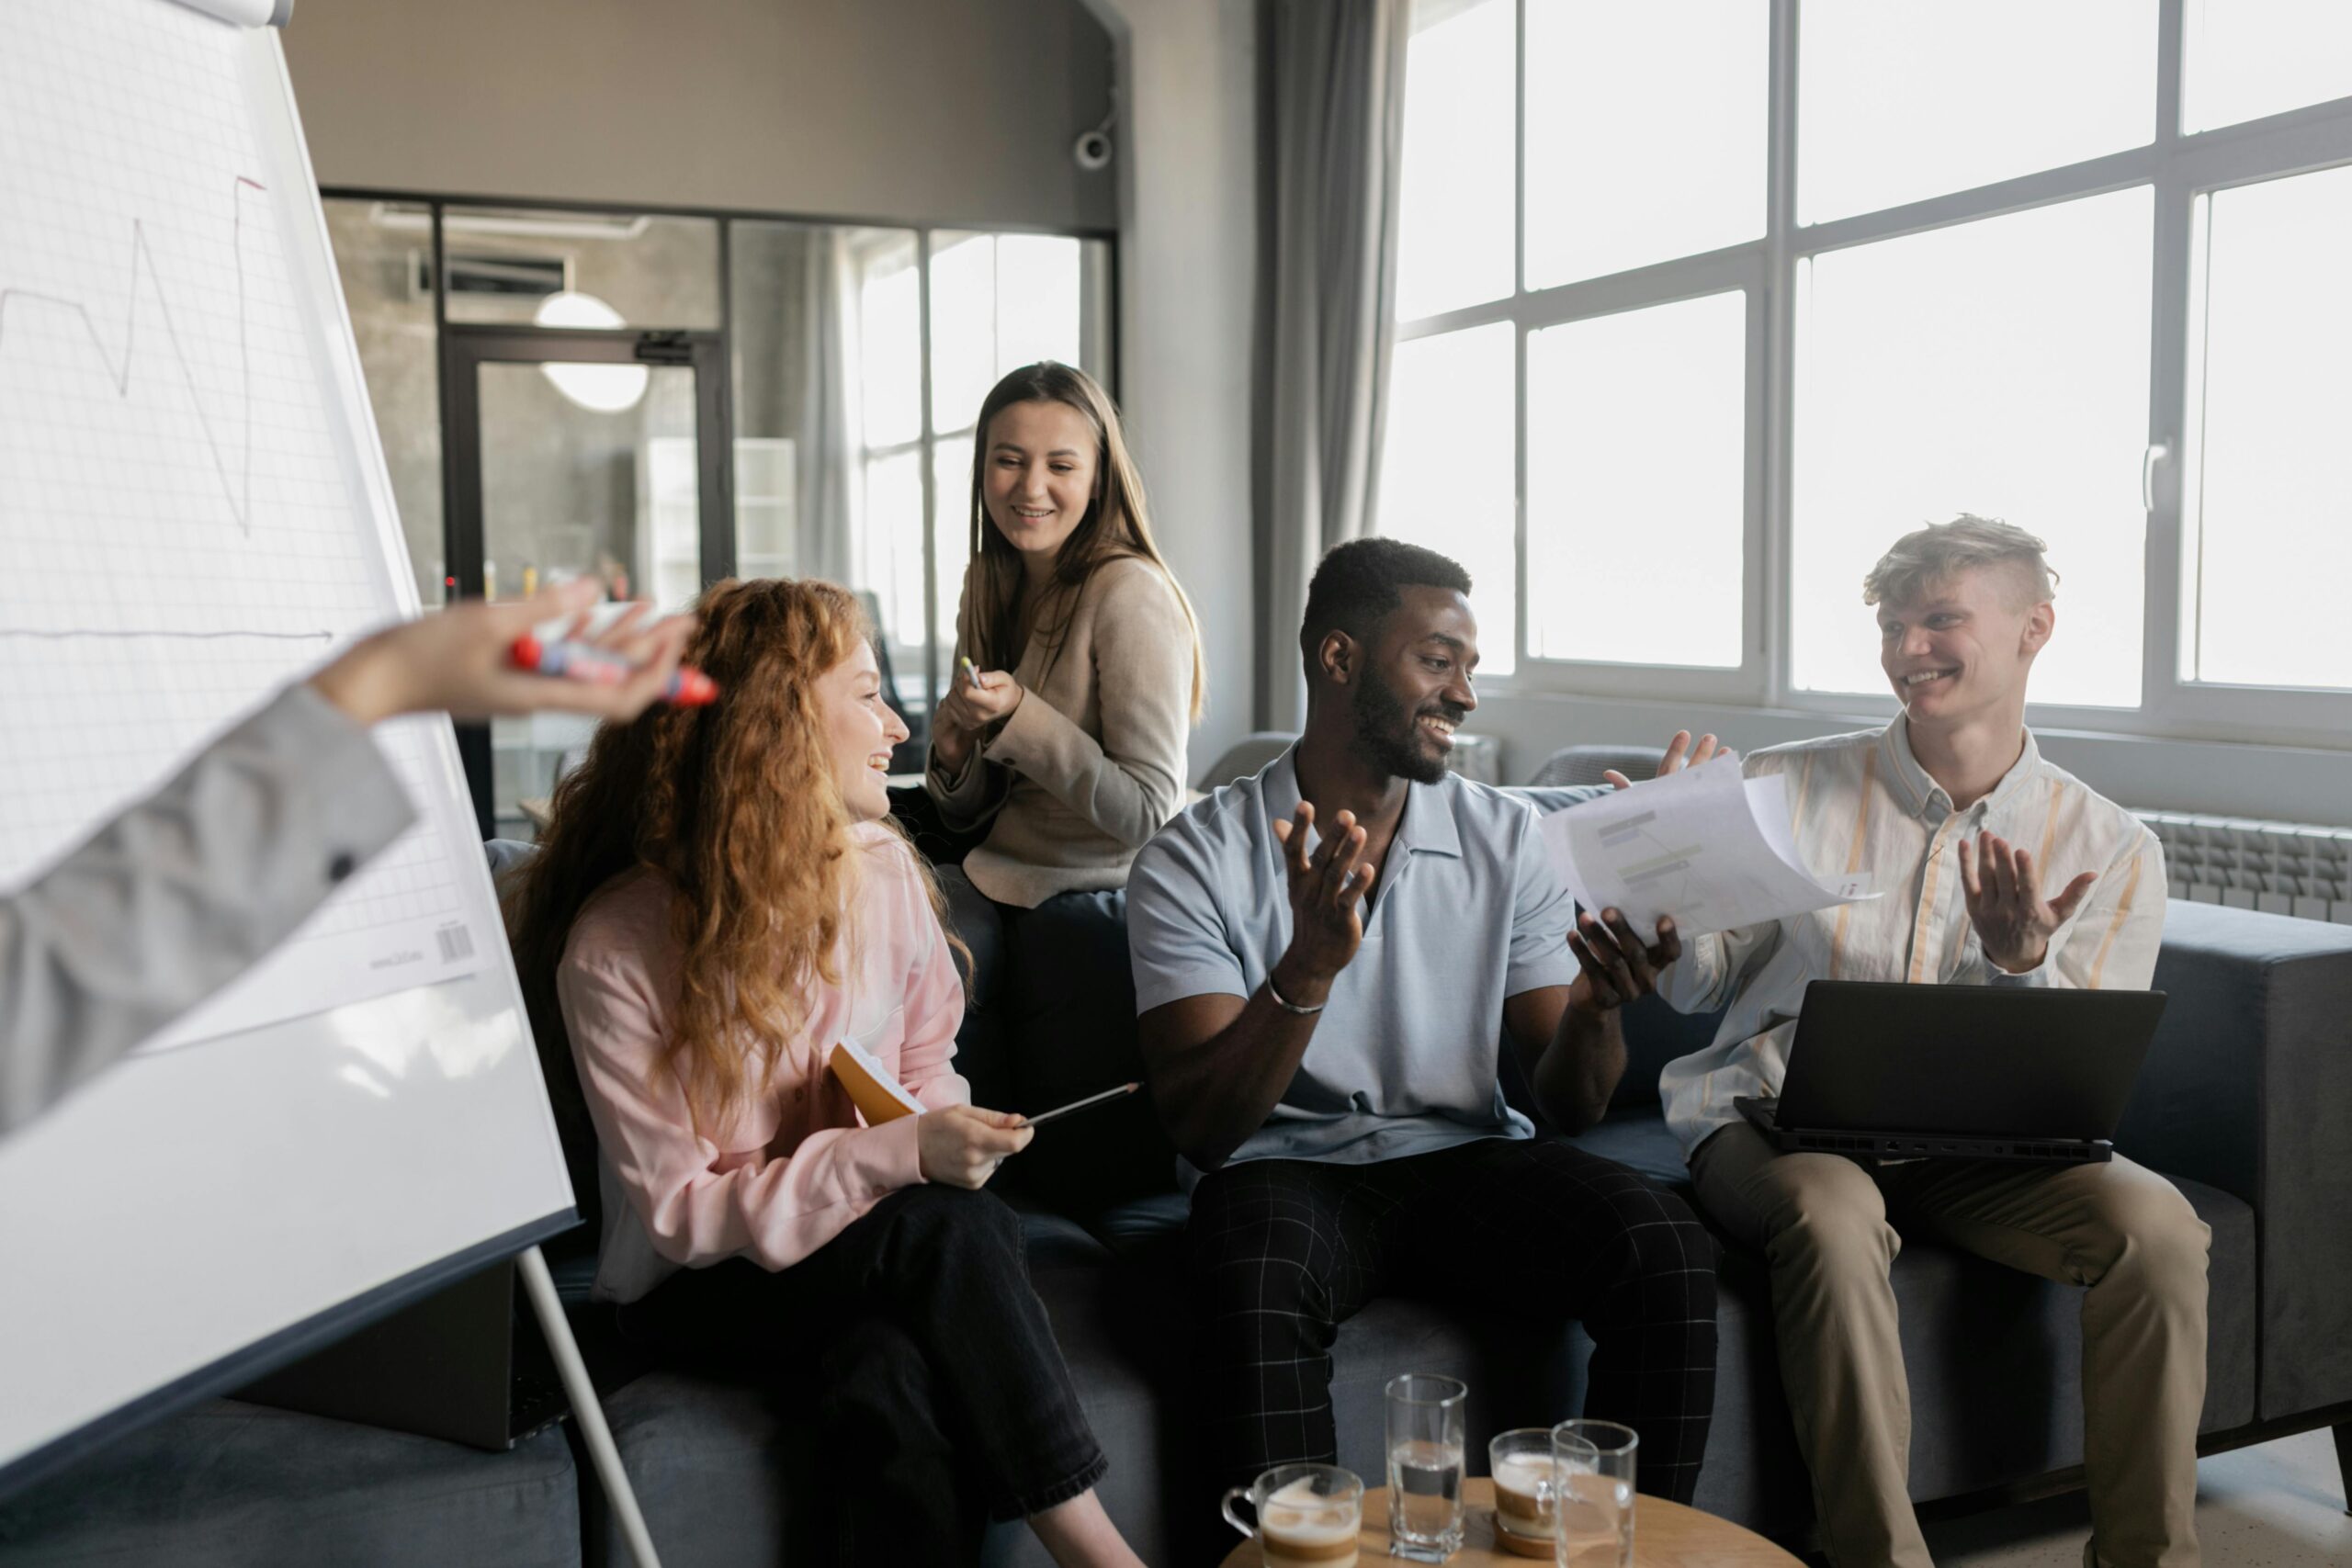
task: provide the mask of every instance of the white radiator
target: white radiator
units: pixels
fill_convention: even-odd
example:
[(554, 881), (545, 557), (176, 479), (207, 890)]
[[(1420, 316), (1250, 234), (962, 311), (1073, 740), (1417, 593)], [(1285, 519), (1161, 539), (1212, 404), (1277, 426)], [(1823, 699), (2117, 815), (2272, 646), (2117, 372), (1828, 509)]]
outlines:
[(2143, 809), (2136, 813), (2164, 843), (2172, 897), (2352, 925), (2352, 829)]

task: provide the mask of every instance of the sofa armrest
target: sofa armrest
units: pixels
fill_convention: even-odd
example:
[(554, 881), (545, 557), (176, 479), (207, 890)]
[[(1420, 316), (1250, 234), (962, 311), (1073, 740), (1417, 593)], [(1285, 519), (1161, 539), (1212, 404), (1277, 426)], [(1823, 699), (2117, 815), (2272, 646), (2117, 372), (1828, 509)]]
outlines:
[(2246, 1201), (2256, 1212), (2261, 1298), (2259, 1414), (2267, 1420), (2352, 1400), (2352, 928), (2177, 900), (2170, 903), (2154, 985), (2168, 995), (2167, 1008), (2117, 1138), (2118, 1149), (2145, 1166), (2216, 1186)]

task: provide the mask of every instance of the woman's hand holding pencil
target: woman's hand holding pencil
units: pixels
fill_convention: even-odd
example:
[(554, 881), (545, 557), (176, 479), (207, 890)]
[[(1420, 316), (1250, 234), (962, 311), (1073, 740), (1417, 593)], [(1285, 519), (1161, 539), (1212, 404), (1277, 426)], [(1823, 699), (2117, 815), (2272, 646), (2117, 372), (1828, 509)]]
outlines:
[(1026, 695), (1025, 689), (1009, 671), (980, 671), (968, 657), (961, 657), (948, 693), (941, 700), (933, 719), (933, 745), (942, 761), (951, 769), (961, 769), (978, 738), (994, 724), (1012, 715)]

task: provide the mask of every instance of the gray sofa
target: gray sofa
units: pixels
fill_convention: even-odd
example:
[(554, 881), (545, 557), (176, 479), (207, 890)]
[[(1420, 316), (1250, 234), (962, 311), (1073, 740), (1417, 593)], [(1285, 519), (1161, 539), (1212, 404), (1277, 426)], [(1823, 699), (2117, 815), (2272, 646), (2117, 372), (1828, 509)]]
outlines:
[[(2175, 901), (2155, 982), (2172, 998), (2118, 1141), (2121, 1149), (2176, 1179), (2213, 1231), (2206, 1444), (2212, 1450), (2325, 1425), (2352, 1440), (2352, 929)], [(82, 1466), (0, 1504), (0, 1563), (622, 1563), (628, 1560), (589, 1470), (556, 1431), (499, 1455), (220, 1400), (146, 1428)], [(1171, 1244), (1184, 1213), (1149, 1107), (1135, 1103), (1069, 1126), (1012, 1198), (1024, 1211), (1033, 1269), (1095, 1428), (1113, 1459), (1103, 1500), (1148, 1561), (1212, 1562), (1220, 1545), (1187, 1437), (1184, 1323), (1171, 1306)], [(2081, 1455), (2076, 1292), (1926, 1245), (1911, 1246), (1894, 1271), (1914, 1395), (1913, 1490), (1922, 1502), (2064, 1484)], [(657, 1369), (611, 1389), (605, 1404), (652, 1529), (671, 1568), (777, 1562), (811, 1433), (771, 1393)], [(966, 1064), (987, 1097), (1033, 1107), (1132, 1070), (1132, 1030), (1114, 1021), (1126, 989), (1122, 908), (1114, 894), (1017, 933), (1010, 986), (988, 990)], [(1397, 1298), (1376, 1303), (1340, 1332), (1334, 1392), (1343, 1463), (1370, 1477), (1380, 1470), (1382, 1382), (1403, 1370), (1448, 1371), (1471, 1384), (1474, 1453), (1492, 1428), (1555, 1420), (1580, 1398), (1581, 1335), (1540, 1335), (1510, 1312), (1469, 1313)], [(1809, 1496), (1778, 1385), (1760, 1259), (1733, 1248), (1722, 1259), (1720, 1378), (1700, 1506), (1776, 1534), (1803, 1532)], [(1634, 1061), (1608, 1120), (1580, 1141), (1688, 1192), (1687, 1179), (1655, 1106), (1657, 1067), (1706, 1037), (1713, 1021), (1678, 1018), (1652, 1000), (1627, 1019)], [(1045, 1562), (1026, 1530), (1007, 1525), (990, 1536), (992, 1562)], [(1546, 808), (1576, 795), (1542, 791)]]

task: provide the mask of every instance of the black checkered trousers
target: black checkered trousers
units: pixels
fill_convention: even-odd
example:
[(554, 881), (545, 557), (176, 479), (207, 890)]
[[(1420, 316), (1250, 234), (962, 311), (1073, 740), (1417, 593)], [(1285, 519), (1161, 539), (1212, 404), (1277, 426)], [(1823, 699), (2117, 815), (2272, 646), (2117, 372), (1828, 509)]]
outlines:
[(1221, 1484), (1245, 1485), (1279, 1462), (1336, 1461), (1330, 1356), (1340, 1325), (1380, 1294), (1521, 1304), (1526, 1312), (1581, 1321), (1593, 1341), (1584, 1415), (1632, 1426), (1640, 1438), (1635, 1477), (1639, 1490), (1687, 1504), (1694, 1493), (1712, 1412), (1716, 1349), (1715, 1245), (1681, 1200), (1624, 1167), (1557, 1140), (1490, 1138), (1369, 1165), (1270, 1158), (1226, 1165), (1204, 1177), (1193, 1193), (1186, 1239), (1197, 1314), (1196, 1369), (1210, 1460)]

